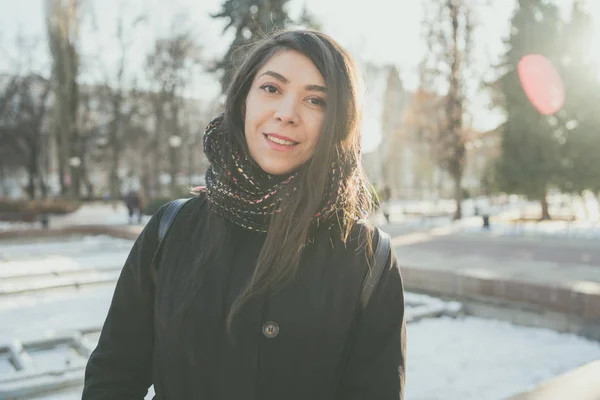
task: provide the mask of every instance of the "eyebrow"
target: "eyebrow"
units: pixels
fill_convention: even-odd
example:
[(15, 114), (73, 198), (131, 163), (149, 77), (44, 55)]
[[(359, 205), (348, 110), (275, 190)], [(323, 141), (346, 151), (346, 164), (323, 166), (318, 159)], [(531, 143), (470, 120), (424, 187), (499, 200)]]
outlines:
[[(265, 75), (271, 76), (284, 84), (288, 84), (290, 82), (287, 78), (280, 74), (276, 72), (272, 71), (269, 70), (261, 74), (258, 78), (259, 78)], [(327, 93), (327, 88), (323, 86), (319, 85), (307, 85), (304, 89), (311, 91), (316, 91), (320, 92)]]

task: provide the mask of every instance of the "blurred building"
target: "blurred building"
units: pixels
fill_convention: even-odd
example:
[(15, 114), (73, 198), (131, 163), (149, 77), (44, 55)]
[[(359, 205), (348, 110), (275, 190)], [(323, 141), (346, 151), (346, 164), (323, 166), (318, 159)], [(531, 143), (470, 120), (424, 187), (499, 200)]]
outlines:
[(377, 187), (388, 185), (394, 191), (398, 191), (406, 178), (406, 171), (403, 165), (405, 161), (403, 155), (398, 153), (399, 149), (394, 146), (397, 134), (402, 125), (402, 118), (409, 101), (410, 94), (404, 89), (397, 69), (393, 66), (378, 66), (366, 64), (362, 67), (366, 88), (364, 119), (362, 130), (362, 135), (369, 140), (363, 142), (363, 154), (362, 159), (363, 165), (372, 183)]
[[(436, 164), (432, 143), (441, 128), (444, 115), (443, 98), (436, 94), (418, 90), (413, 93), (405, 91), (396, 68), (389, 66), (380, 67), (368, 65), (364, 69), (367, 91), (365, 106), (365, 120), (362, 133), (368, 137), (375, 137), (379, 140), (377, 146), (364, 146), (363, 165), (372, 183), (379, 188), (385, 185), (389, 186), (394, 198), (423, 199), (454, 196), (454, 184), (450, 176)], [(480, 132), (466, 128), (465, 137), (467, 153), (462, 185), (472, 196), (481, 193), (481, 181), (487, 169), (500, 153), (500, 140), (499, 131)]]

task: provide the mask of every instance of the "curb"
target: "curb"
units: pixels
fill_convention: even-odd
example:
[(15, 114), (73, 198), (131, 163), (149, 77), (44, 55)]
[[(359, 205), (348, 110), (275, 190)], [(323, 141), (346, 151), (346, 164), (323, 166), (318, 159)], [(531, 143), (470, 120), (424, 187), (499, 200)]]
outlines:
[(528, 305), (545, 310), (578, 317), (585, 322), (592, 323), (600, 323), (600, 291), (599, 287), (573, 286), (547, 285), (516, 280), (492, 277), (467, 275), (463, 273), (441, 270), (405, 267), (401, 267), (405, 288), (445, 296), (476, 299), (498, 300), (521, 305)]

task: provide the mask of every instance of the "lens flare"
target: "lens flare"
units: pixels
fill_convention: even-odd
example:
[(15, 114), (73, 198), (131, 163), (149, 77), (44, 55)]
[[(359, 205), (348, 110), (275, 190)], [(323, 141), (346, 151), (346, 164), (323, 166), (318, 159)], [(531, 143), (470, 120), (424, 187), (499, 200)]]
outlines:
[(558, 72), (551, 62), (545, 57), (538, 54), (530, 54), (523, 57), (518, 64), (518, 73), (521, 84), (528, 98), (534, 107), (543, 115), (551, 115), (557, 112), (563, 107), (565, 99), (565, 92), (563, 82)]

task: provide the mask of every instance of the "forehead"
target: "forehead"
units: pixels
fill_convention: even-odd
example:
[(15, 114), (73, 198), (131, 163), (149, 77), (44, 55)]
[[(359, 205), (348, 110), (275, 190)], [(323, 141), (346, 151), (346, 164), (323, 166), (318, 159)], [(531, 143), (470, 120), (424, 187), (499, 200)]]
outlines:
[(285, 77), (291, 84), (312, 85), (316, 85), (325, 86), (325, 80), (312, 60), (302, 53), (294, 50), (281, 50), (272, 56), (259, 70), (256, 75), (257, 78), (267, 71), (275, 72)]

